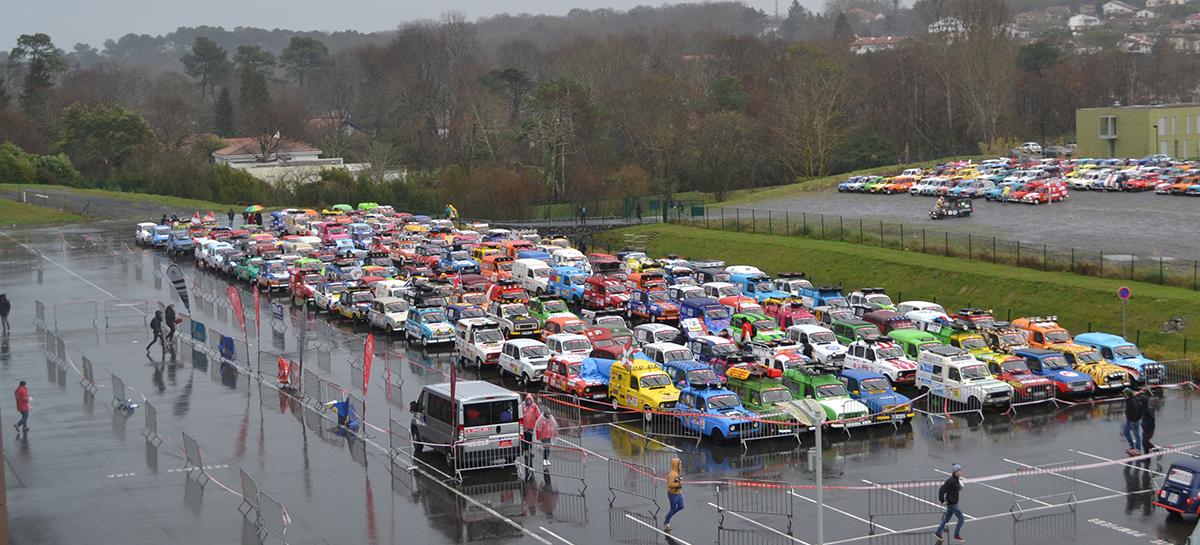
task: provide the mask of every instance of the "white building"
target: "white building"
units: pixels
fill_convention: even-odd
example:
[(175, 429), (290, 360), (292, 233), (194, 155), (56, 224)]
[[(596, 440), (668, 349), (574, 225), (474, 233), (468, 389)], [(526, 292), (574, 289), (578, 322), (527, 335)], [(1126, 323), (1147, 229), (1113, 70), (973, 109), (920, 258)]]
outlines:
[(850, 50), (857, 54), (863, 54), (886, 50), (896, 49), (906, 37), (900, 36), (885, 36), (883, 37), (871, 37), (861, 38), (849, 44)]
[[(277, 135), (258, 138), (235, 138), (225, 139), (226, 147), (212, 153), (214, 161), (219, 164), (227, 164), (232, 168), (246, 171), (254, 177), (274, 185), (281, 185), (290, 189), (296, 184), (319, 181), (321, 171), (328, 169), (343, 169), (353, 173), (370, 169), (370, 163), (344, 163), (342, 158), (321, 158), (321, 150), (297, 141), (281, 138)], [(396, 178), (398, 173), (384, 173), (384, 179)]]
[(1100, 20), (1093, 16), (1078, 14), (1071, 17), (1068, 21), (1067, 25), (1073, 32), (1079, 32), (1089, 28), (1100, 26), (1102, 24)]
[(1131, 5), (1117, 0), (1113, 0), (1102, 5), (1101, 9), (1105, 17), (1128, 15), (1135, 13), (1139, 9)]

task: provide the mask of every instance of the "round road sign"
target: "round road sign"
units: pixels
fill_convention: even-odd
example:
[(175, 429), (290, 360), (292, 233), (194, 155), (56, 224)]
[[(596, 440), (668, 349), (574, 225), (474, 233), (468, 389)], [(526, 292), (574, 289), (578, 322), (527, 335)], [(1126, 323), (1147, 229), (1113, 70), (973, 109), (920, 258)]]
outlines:
[(1128, 287), (1121, 286), (1118, 290), (1118, 296), (1123, 300), (1128, 299), (1130, 295), (1130, 291)]

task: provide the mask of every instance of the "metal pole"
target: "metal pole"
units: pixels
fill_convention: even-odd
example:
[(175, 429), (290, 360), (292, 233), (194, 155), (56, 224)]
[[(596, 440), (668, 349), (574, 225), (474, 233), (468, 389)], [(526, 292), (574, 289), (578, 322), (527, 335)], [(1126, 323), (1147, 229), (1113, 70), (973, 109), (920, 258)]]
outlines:
[(1127, 299), (1122, 299), (1122, 311), (1123, 333), (1122, 338), (1127, 339), (1127, 328), (1126, 324), (1127, 316)]
[(791, 235), (790, 228), (790, 212), (785, 212), (785, 234), (790, 236)]
[(826, 239), (824, 216), (823, 214), (820, 215), (821, 227), (821, 239), (824, 240)]
[(839, 215), (839, 241), (844, 241), (844, 217)]
[(900, 250), (904, 250), (904, 234), (903, 225), (901, 222), (899, 231), (900, 233)]
[(824, 545), (823, 536), (823, 487), (822, 476), (823, 472), (822, 449), (822, 434), (823, 422), (818, 422), (815, 431), (815, 437), (817, 454), (815, 466), (816, 480), (817, 523), (817, 545)]
[(968, 234), (968, 260), (972, 259), (973, 249), (972, 237), (971, 234)]
[(1072, 246), (1071, 251), (1071, 258), (1070, 269), (1073, 274), (1075, 272), (1074, 263), (1074, 249)]
[(1043, 247), (1043, 271), (1047, 271), (1047, 247), (1045, 244)]
[(1163, 260), (1161, 256), (1160, 255), (1160, 285), (1164, 285), (1164, 279)]
[(860, 219), (860, 245), (864, 245), (864, 238), (863, 221), (864, 220)]
[(1103, 253), (1104, 252), (1100, 251), (1100, 278), (1104, 278), (1104, 273), (1103, 275), (1104, 268)]
[(996, 239), (997, 238), (993, 237), (993, 264), (997, 263), (996, 248)]

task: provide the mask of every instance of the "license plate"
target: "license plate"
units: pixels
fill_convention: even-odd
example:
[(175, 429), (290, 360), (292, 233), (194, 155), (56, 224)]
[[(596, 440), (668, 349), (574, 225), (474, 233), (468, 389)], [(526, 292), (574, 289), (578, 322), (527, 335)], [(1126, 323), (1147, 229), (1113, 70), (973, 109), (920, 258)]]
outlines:
[(1168, 503), (1174, 504), (1174, 503), (1178, 501), (1179, 497), (1177, 493), (1171, 493), (1168, 498)]
[(510, 440), (505, 440), (500, 442), (500, 447), (511, 447), (512, 445), (512, 441)]

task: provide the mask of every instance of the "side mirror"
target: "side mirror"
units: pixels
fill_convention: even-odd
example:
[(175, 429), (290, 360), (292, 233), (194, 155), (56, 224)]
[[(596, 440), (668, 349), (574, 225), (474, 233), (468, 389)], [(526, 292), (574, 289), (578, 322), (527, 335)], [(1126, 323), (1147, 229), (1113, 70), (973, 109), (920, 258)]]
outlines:
[(410, 401), (409, 408), (411, 413), (415, 413), (419, 412), (419, 407), (418, 402), (414, 400), (415, 401)]

